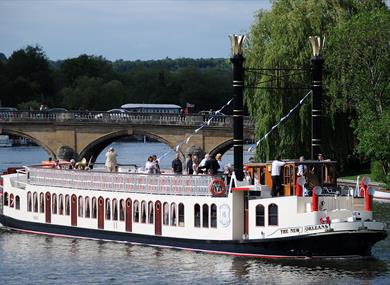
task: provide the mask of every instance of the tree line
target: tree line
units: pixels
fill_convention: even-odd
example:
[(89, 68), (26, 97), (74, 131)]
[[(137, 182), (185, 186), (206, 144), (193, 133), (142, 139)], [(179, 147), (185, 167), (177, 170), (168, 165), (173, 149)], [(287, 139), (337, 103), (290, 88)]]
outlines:
[(36, 46), (27, 46), (26, 48), (15, 51), (9, 58), (0, 60), (0, 98), (1, 106), (15, 106), (21, 110), (37, 110), (41, 104), (51, 107), (62, 107), (72, 110), (106, 110), (117, 108), (126, 103), (164, 103), (177, 104), (183, 107), (188, 103), (195, 105), (193, 111), (218, 109), (231, 98), (231, 69), (228, 59), (191, 59), (185, 58), (142, 61), (128, 61), (120, 60), (112, 62), (100, 56), (86, 55), (59, 61), (49, 61), (42, 47)]
[[(390, 182), (390, 11), (383, 0), (352, 0), (348, 1), (338, 0), (318, 1), (276, 0), (269, 11), (259, 11), (250, 31), (246, 48), (247, 66), (261, 68), (293, 68), (310, 67), (311, 48), (308, 39), (309, 35), (325, 37), (325, 46), (322, 52), (325, 62), (324, 80), (323, 85), (325, 95), (323, 125), (323, 150), (327, 157), (340, 161), (343, 170), (351, 169), (356, 162), (371, 162), (372, 172), (377, 180)], [(272, 159), (278, 155), (285, 157), (297, 157), (302, 154), (310, 158), (310, 131), (311, 103), (308, 99), (298, 113), (294, 114), (268, 137), (257, 149), (258, 160)], [(250, 112), (256, 121), (256, 137), (261, 137), (304, 96), (303, 92), (292, 89), (282, 91), (271, 88), (270, 72), (253, 79), (265, 88), (247, 89), (246, 100)], [(292, 77), (285, 77), (278, 87), (293, 87), (296, 81), (308, 81), (307, 74), (296, 74)]]

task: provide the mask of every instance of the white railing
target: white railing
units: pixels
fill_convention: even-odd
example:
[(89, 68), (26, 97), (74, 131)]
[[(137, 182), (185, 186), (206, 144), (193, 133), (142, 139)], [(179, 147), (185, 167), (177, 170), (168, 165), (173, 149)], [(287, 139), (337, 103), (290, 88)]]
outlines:
[(70, 170), (42, 169), (33, 167), (28, 169), (28, 183), (34, 185), (59, 187), (90, 190), (140, 193), (153, 194), (176, 195), (203, 196), (210, 196), (209, 187), (212, 177), (202, 175), (157, 175), (133, 173), (111, 173), (92, 171)]

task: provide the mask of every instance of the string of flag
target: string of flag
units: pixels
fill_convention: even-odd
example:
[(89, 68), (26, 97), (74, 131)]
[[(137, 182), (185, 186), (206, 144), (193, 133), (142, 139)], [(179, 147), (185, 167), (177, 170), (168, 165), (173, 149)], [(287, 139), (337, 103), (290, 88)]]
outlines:
[(181, 146), (188, 143), (192, 137), (205, 127), (210, 125), (213, 120), (219, 115), (221, 114), (224, 109), (225, 108), (231, 104), (233, 100), (233, 98), (232, 98), (218, 110), (214, 112), (214, 114), (205, 122), (204, 122), (196, 129), (184, 140), (177, 144), (174, 149), (170, 149), (170, 150), (159, 157), (158, 160), (160, 160), (165, 157), (172, 152), (175, 151), (177, 152)]
[(272, 127), (265, 135), (254, 144), (250, 147), (248, 148), (248, 152), (253, 152), (259, 144), (269, 136), (272, 131), (273, 131), (284, 121), (297, 109), (302, 105), (305, 100), (312, 92), (313, 91), (309, 91), (291, 110), (283, 117), (280, 119), (278, 123), (273, 126)]

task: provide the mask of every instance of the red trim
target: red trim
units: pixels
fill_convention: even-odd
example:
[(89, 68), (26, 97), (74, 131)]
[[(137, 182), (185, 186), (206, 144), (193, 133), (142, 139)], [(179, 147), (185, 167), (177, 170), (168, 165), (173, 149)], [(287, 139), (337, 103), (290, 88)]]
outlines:
[(181, 247), (169, 246), (151, 244), (143, 243), (131, 242), (123, 241), (107, 240), (103, 239), (89, 238), (79, 236), (67, 235), (57, 234), (42, 232), (35, 231), (25, 230), (9, 227), (9, 228), (16, 231), (23, 232), (31, 234), (37, 234), (51, 236), (55, 237), (70, 238), (78, 238), (88, 240), (94, 240), (101, 241), (99, 240), (114, 242), (123, 243), (127, 243), (135, 245), (148, 246), (171, 249), (177, 249), (189, 251), (194, 252), (202, 252), (212, 254), (219, 254), (235, 256), (252, 257), (258, 258), (277, 259), (287, 259), (285, 258), (294, 259), (308, 259), (304, 256), (294, 256), (272, 255), (250, 254), (230, 252), (205, 250)]
[(250, 188), (248, 187), (234, 187), (233, 186), (232, 191), (250, 191)]

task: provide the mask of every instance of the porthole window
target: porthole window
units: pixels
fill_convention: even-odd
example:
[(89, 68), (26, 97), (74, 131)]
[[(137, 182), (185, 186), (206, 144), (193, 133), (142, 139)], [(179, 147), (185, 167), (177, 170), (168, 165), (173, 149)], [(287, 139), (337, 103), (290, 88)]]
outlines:
[(211, 228), (217, 228), (217, 206), (214, 204), (212, 204), (210, 208), (211, 210), (211, 222), (210, 224)]
[(139, 201), (137, 200), (135, 200), (134, 203), (133, 216), (134, 222), (139, 222)]
[(204, 204), (202, 208), (202, 227), (207, 228), (209, 227), (209, 206), (206, 204)]
[(269, 216), (268, 225), (278, 225), (278, 206), (275, 204), (270, 204), (268, 208), (268, 214)]
[(263, 205), (260, 204), (256, 206), (256, 226), (264, 226), (265, 224), (264, 210), (265, 210)]
[(57, 214), (57, 196), (56, 194), (52, 194), (52, 212), (53, 214)]
[(166, 201), (163, 205), (163, 224), (165, 225), (169, 225), (169, 205)]
[(182, 227), (184, 227), (185, 223), (184, 225), (185, 220), (184, 205), (183, 203), (180, 203), (178, 207), (178, 213), (179, 223), (178, 225)]
[(200, 210), (200, 206), (199, 204), (195, 204), (194, 207), (194, 226), (196, 227), (200, 227), (200, 219), (201, 215)]

